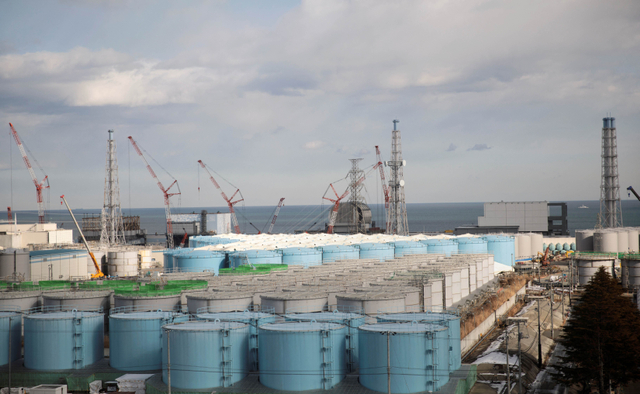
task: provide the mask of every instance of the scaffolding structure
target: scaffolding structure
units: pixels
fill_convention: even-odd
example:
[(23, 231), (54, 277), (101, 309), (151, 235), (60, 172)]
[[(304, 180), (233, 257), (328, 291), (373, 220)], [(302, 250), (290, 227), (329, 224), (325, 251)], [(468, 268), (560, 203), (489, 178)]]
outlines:
[(115, 139), (114, 141), (113, 136), (114, 130), (108, 130), (109, 137), (107, 143), (106, 169), (104, 195), (104, 202), (101, 214), (101, 229), (100, 242), (102, 246), (125, 245), (124, 226), (122, 216), (120, 202), (120, 195), (118, 175), (118, 170)]
[(364, 159), (360, 158), (350, 159), (352, 167), (349, 173), (350, 184), (349, 187), (350, 192), (349, 205), (351, 212), (351, 217), (349, 223), (349, 233), (364, 233), (365, 231), (364, 221), (362, 215), (359, 210), (360, 203), (365, 203), (364, 198), (360, 192), (364, 186), (363, 182), (360, 181), (365, 175), (364, 171), (359, 168), (359, 162)]
[(387, 214), (387, 234), (408, 235), (409, 233), (405, 198), (404, 185), (403, 168), (406, 164), (402, 157), (401, 136), (400, 130), (397, 130), (397, 124), (400, 120), (393, 120), (394, 128), (392, 132), (392, 143), (391, 160), (385, 163), (390, 169), (390, 177), (389, 186), (390, 190), (389, 207)]
[(601, 156), (602, 162), (601, 192), (600, 201), (600, 205), (599, 226), (603, 228), (614, 228), (623, 226), (621, 207), (621, 200), (619, 184), (617, 146), (617, 137), (615, 123), (615, 118), (611, 117), (603, 118), (602, 139), (602, 152)]

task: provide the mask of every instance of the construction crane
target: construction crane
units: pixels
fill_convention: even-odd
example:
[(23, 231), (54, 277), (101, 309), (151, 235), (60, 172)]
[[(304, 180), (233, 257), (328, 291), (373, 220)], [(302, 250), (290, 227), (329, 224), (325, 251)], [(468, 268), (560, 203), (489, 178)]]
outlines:
[(640, 201), (640, 195), (638, 195), (638, 193), (634, 190), (632, 186), (630, 186), (626, 189), (629, 191), (629, 196), (630, 198), (630, 194), (633, 193), (638, 200)]
[(8, 221), (12, 221), (13, 220), (12, 215), (11, 207), (7, 207), (7, 209)]
[[(236, 194), (240, 193), (240, 196), (242, 196), (238, 188), (231, 197), (232, 198), (228, 198), (217, 182), (211, 174), (206, 166), (202, 161), (203, 160), (198, 160), (198, 162), (203, 169), (208, 173), (211, 181), (214, 185), (220, 192), (223, 198), (226, 202), (229, 208), (233, 225), (235, 230), (236, 234), (241, 234), (240, 229), (237, 218), (235, 212), (234, 205), (245, 200), (242, 198), (236, 201), (232, 201)], [(253, 227), (259, 231), (255, 226)]]
[(188, 238), (188, 233), (183, 227), (183, 229), (185, 232), (180, 244), (179, 247), (182, 248), (184, 247)]
[(14, 138), (22, 156), (24, 162), (29, 172), (36, 189), (37, 196), (38, 210), (39, 223), (45, 223), (45, 209), (42, 194), (42, 190), (50, 187), (47, 174), (42, 181), (38, 182), (37, 178), (25, 151), (24, 147), (15, 129), (11, 123), (9, 123)]
[[(375, 146), (376, 154), (376, 158), (377, 162), (376, 165), (379, 169), (381, 180), (385, 201), (385, 213), (389, 206), (390, 196), (389, 185), (387, 184), (384, 172), (383, 163), (380, 151), (378, 146)], [(391, 228), (391, 222), (387, 220), (386, 227), (386, 233), (389, 233)]]
[[(170, 197), (181, 194), (179, 188), (175, 179), (168, 188), (165, 188), (149, 164), (135, 140), (130, 135), (128, 138), (138, 154), (144, 162), (149, 172), (157, 183), (158, 186), (163, 193), (165, 209), (166, 219), (167, 242), (167, 246), (170, 250), (174, 248), (174, 243), (172, 225), (170, 207)], [(175, 185), (177, 185), (178, 191), (177, 193), (169, 193), (169, 190)]]
[(94, 279), (101, 278), (105, 276), (101, 270), (94, 255), (91, 250), (79, 225), (71, 209), (66, 200), (64, 195), (60, 196), (61, 200), (66, 206), (78, 230), (85, 247), (86, 248), (95, 267), (96, 273), (91, 275), (91, 278)]
[(285, 198), (281, 198), (277, 206), (269, 227), (267, 234), (271, 234), (272, 231), (274, 227), (277, 217), (282, 206)]

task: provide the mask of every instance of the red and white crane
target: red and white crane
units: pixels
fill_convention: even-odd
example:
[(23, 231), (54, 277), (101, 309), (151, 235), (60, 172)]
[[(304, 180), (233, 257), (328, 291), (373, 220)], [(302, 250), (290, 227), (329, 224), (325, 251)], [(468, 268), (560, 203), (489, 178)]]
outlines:
[(272, 231), (274, 227), (277, 217), (282, 206), (285, 198), (281, 198), (277, 206), (270, 225), (268, 230), (267, 234), (271, 234)]
[[(352, 186), (350, 185), (344, 193), (339, 197), (332, 183), (330, 186), (336, 196), (336, 200), (327, 197), (323, 197), (323, 199), (330, 201), (334, 203), (334, 207), (333, 207), (327, 231), (327, 234), (332, 234), (335, 223), (337, 218), (338, 210), (341, 201), (349, 194), (349, 190)], [(356, 183), (354, 186), (359, 186), (365, 179), (367, 175), (363, 175)], [(373, 169), (375, 169), (378, 165), (376, 164)]]
[[(167, 188), (165, 188), (147, 161), (141, 150), (134, 139), (130, 135), (128, 138), (136, 151), (141, 158), (144, 162), (149, 172), (157, 183), (158, 186), (163, 193), (164, 197), (164, 201), (166, 218), (167, 243), (167, 247), (171, 249), (174, 247), (174, 243), (172, 225), (170, 207), (170, 197), (181, 194), (180, 192), (176, 193), (169, 193), (169, 191), (173, 186), (177, 184), (177, 180), (174, 179), (174, 182)], [(179, 184), (178, 189), (179, 191)]]
[(39, 223), (45, 223), (45, 209), (42, 194), (43, 189), (49, 188), (48, 178), (47, 174), (42, 181), (38, 182), (38, 180), (27, 156), (23, 145), (15, 129), (11, 123), (9, 123), (14, 138), (19, 149), (25, 164), (29, 172), (33, 182), (36, 188), (38, 208)]
[(210, 179), (214, 185), (220, 192), (223, 198), (226, 202), (229, 208), (233, 225), (235, 230), (236, 234), (241, 234), (240, 227), (234, 209), (234, 205), (244, 200), (243, 198), (235, 201), (232, 201), (235, 196), (240, 192), (237, 188), (233, 195), (229, 199), (227, 196), (209, 171), (206, 166), (202, 161), (203, 160), (198, 160), (198, 162), (203, 169), (209, 174)]
[[(389, 209), (390, 194), (389, 190), (389, 186), (386, 181), (384, 172), (383, 163), (380, 151), (378, 146), (375, 146), (377, 163), (376, 165), (379, 169), (382, 185), (385, 201), (385, 210)], [(391, 222), (387, 221), (387, 225), (386, 232), (389, 233), (390, 229), (390, 223)]]

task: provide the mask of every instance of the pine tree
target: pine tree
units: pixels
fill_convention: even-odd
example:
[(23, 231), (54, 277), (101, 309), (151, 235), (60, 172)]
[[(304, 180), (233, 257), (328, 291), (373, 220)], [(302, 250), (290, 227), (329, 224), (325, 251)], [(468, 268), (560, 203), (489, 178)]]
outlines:
[(590, 392), (593, 387), (601, 393), (609, 393), (608, 389), (613, 389), (635, 380), (640, 380), (640, 312), (629, 298), (623, 297), (623, 288), (601, 267), (586, 287), (583, 295), (573, 310), (559, 342), (566, 348), (566, 356), (561, 357), (562, 361), (555, 378), (564, 383), (570, 385), (579, 384), (586, 393)]

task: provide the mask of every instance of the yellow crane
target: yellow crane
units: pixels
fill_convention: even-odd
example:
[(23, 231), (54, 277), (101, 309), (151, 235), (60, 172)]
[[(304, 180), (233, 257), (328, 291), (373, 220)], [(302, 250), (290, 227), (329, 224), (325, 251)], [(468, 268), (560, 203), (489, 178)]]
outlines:
[(91, 279), (96, 279), (101, 278), (105, 276), (101, 270), (98, 264), (94, 255), (91, 250), (79, 225), (63, 194), (61, 198), (64, 202), (81, 236), (83, 242), (93, 262), (94, 266), (96, 270), (96, 273), (91, 275)]

